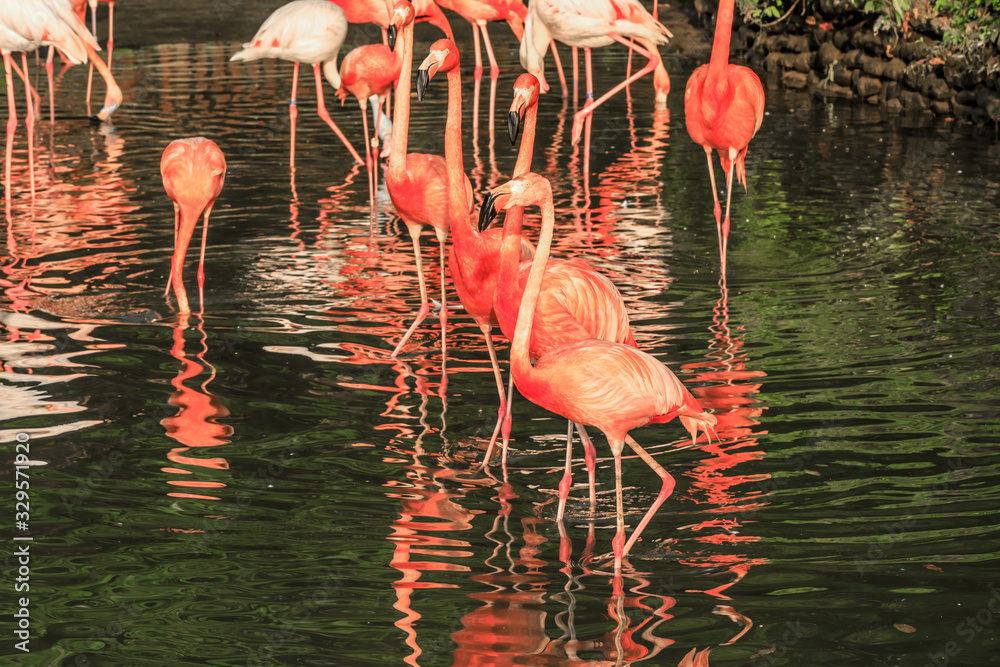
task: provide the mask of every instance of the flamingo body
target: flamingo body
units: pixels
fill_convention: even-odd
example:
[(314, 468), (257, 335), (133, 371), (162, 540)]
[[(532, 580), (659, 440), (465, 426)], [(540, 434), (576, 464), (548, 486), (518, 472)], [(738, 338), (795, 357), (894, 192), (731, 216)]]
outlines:
[[(372, 23), (383, 29), (389, 28), (393, 5), (392, 0), (328, 0), (343, 10), (349, 23)], [(415, 7), (415, 21), (426, 21), (442, 30), (449, 39), (454, 39), (450, 24), (441, 10), (433, 0), (417, 0), (411, 4)]]
[(216, 143), (203, 137), (196, 137), (176, 140), (170, 143), (163, 152), (160, 168), (165, 191), (174, 203), (175, 218), (174, 233), (174, 250), (167, 290), (173, 285), (180, 313), (190, 312), (182, 277), (184, 259), (199, 217), (204, 211), (204, 224), (198, 276), (199, 292), (203, 295), (204, 269), (204, 257), (209, 215), (215, 201), (221, 192), (224, 182), (227, 165), (224, 155)]

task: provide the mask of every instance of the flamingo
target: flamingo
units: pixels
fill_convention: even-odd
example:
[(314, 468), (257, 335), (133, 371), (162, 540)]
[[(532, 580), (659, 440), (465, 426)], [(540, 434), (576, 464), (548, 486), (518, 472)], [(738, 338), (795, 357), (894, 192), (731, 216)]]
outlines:
[[(97, 116), (98, 121), (106, 121), (123, 100), (122, 93), (107, 67), (97, 54), (98, 44), (73, 13), (72, 5), (66, 0), (37, 0), (33, 3), (25, 3), (20, 0), (0, 0), (0, 48), (4, 61), (9, 115), (7, 126), (5, 161), (5, 198), (8, 211), (10, 207), (10, 175), (13, 135), (17, 125), (11, 69), (18, 69), (9, 55), (15, 51), (26, 53), (45, 45), (51, 45), (61, 50), (71, 62), (80, 63), (88, 59), (94, 63), (107, 84), (105, 104)], [(22, 54), (22, 67), (18, 72), (25, 84), (29, 103), (26, 118), (29, 141), (29, 162), (31, 171), (32, 195), (34, 199), (33, 151), (34, 107), (32, 99), (33, 92), (26, 76), (27, 58)]]
[[(707, 158), (714, 201), (714, 210), (721, 257), (721, 276), (725, 279), (728, 234), (730, 227), (730, 206), (732, 190), (732, 177), (735, 170), (738, 183), (746, 189), (745, 158), (749, 143), (762, 124), (764, 103), (764, 90), (758, 77), (750, 68), (728, 63), (734, 4), (734, 0), (720, 0), (710, 63), (699, 66), (692, 74), (687, 83), (685, 93), (685, 119), (688, 132), (693, 140), (704, 148)], [(717, 150), (727, 181), (727, 200), (725, 220), (721, 222), (721, 213), (711, 158), (713, 149)]]
[[(658, 109), (665, 109), (670, 83), (656, 45), (663, 44), (672, 36), (669, 30), (651, 16), (637, 0), (532, 0), (525, 23), (525, 36), (520, 45), (520, 61), (525, 70), (535, 75), (541, 83), (543, 93), (549, 89), (544, 77), (544, 56), (550, 42), (554, 39), (574, 47), (585, 48), (586, 87), (586, 100), (583, 108), (575, 113), (572, 134), (572, 144), (578, 144), (585, 123), (586, 135), (584, 146), (584, 174), (589, 174), (589, 150), (591, 115), (595, 109), (620, 90), (650, 72), (654, 71), (655, 104)], [(648, 58), (647, 64), (597, 99), (593, 100), (593, 81), (590, 48), (610, 45), (614, 40)], [(638, 44), (626, 40), (633, 37)]]
[[(481, 233), (470, 215), (463, 212), (467, 201), (466, 185), (468, 181), (464, 168), (461, 131), (462, 99), (459, 51), (452, 41), (443, 38), (433, 44), (427, 57), (418, 69), (417, 80), (418, 99), (423, 100), (427, 84), (437, 72), (446, 72), (448, 81), (448, 107), (445, 137), (445, 152), (450, 220), (453, 242), (449, 258), (449, 268), (456, 291), (463, 306), (476, 322), (483, 334), (489, 354), (500, 400), (497, 423), (487, 451), (487, 460), (507, 412), (507, 400), (502, 376), (492, 338), (492, 325), (499, 323), (493, 305), (493, 296), (496, 286), (503, 230), (491, 229)], [(519, 251), (520, 260), (525, 261), (534, 256), (534, 249), (530, 242), (522, 236)]]
[[(397, 100), (394, 111), (392, 140), (385, 180), (391, 200), (409, 232), (413, 243), (421, 301), (421, 306), (414, 321), (394, 349), (391, 356), (395, 358), (417, 327), (427, 316), (430, 306), (424, 279), (419, 242), (420, 233), (424, 225), (430, 225), (434, 230), (440, 247), (442, 356), (445, 352), (445, 329), (447, 314), (445, 288), (445, 244), (451, 217), (461, 213), (460, 208), (449, 211), (449, 190), (445, 160), (441, 156), (406, 152), (410, 110), (410, 85), (413, 50), (413, 6), (406, 0), (400, 0), (394, 7), (390, 41), (398, 31), (403, 51), (402, 69), (397, 86)], [(472, 188), (466, 176), (465, 181), (464, 208), (468, 215), (472, 209)]]
[[(613, 542), (615, 579), (620, 580), (622, 562), (658, 508), (673, 490), (675, 480), (628, 434), (632, 429), (652, 423), (664, 423), (677, 416), (695, 441), (700, 429), (710, 436), (716, 420), (702, 409), (697, 401), (671, 371), (654, 357), (627, 344), (586, 337), (542, 353), (534, 366), (531, 362), (530, 341), (539, 322), (536, 313), (554, 230), (554, 208), (550, 183), (545, 178), (529, 172), (491, 190), (480, 209), (480, 228), (486, 227), (496, 211), (497, 198), (509, 197), (502, 207), (540, 205), (542, 209), (542, 229), (536, 253), (519, 306), (511, 353), (511, 372), (520, 393), (538, 405), (575, 422), (598, 427), (606, 435), (614, 457), (616, 489), (616, 534)], [(661, 477), (661, 491), (626, 543), (624, 524), (621, 455), (626, 443)], [(498, 284), (498, 299), (517, 299), (515, 281), (505, 281), (502, 274)], [(518, 242), (505, 225), (504, 252)]]
[(326, 0), (294, 0), (274, 11), (264, 22), (250, 42), (243, 45), (243, 49), (232, 56), (229, 61), (247, 61), (272, 57), (294, 62), (292, 94), (289, 109), (291, 128), (290, 168), (294, 169), (295, 139), (295, 122), (298, 114), (296, 97), (300, 62), (310, 64), (313, 68), (317, 94), (317, 113), (334, 132), (357, 162), (363, 162), (351, 144), (331, 118), (325, 106), (320, 71), (321, 63), (324, 75), (336, 91), (341, 83), (337, 63), (337, 56), (347, 32), (347, 22), (343, 10)]
[(204, 223), (198, 272), (199, 300), (203, 311), (204, 262), (209, 216), (213, 205), (223, 186), (227, 166), (224, 155), (216, 143), (203, 137), (195, 137), (176, 140), (170, 143), (162, 154), (160, 167), (164, 188), (174, 203), (174, 249), (165, 297), (172, 285), (181, 315), (191, 313), (182, 279), (184, 259), (199, 216), (204, 212)]
[(487, 22), (496, 21), (507, 21), (519, 42), (522, 39), (527, 8), (522, 0), (437, 0), (438, 4), (457, 13), (472, 24), (475, 54), (473, 113), (474, 132), (478, 132), (479, 99), (483, 66), (479, 35), (481, 31), (490, 64), (490, 75), (491, 81), (489, 111), (489, 126), (492, 134), (494, 122), (496, 87), (499, 74), (499, 67), (496, 61), (486, 26)]
[[(348, 23), (373, 23), (381, 28), (384, 36), (390, 24), (390, 19), (394, 5), (392, 0), (328, 0), (344, 10)], [(412, 2), (415, 12), (415, 22), (427, 21), (444, 32), (448, 39), (454, 40), (452, 29), (448, 20), (436, 3), (432, 0), (418, 0)]]
[[(349, 52), (342, 61), (340, 68), (341, 85), (337, 92), (342, 104), (349, 94), (356, 97), (362, 112), (365, 141), (365, 161), (368, 175), (371, 215), (370, 238), (374, 238), (376, 221), (376, 203), (378, 156), (378, 139), (382, 105), (386, 100), (393, 83), (398, 79), (402, 63), (401, 48), (392, 49), (382, 44), (372, 44), (358, 47)], [(375, 142), (369, 143), (369, 131), (365, 106), (369, 101), (371, 105), (376, 136)]]

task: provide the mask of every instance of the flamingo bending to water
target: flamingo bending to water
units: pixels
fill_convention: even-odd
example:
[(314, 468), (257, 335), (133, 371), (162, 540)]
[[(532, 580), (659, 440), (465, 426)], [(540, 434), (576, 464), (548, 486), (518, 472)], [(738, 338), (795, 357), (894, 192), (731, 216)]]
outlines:
[[(542, 232), (520, 304), (511, 353), (511, 369), (518, 391), (540, 406), (573, 421), (600, 428), (609, 441), (615, 461), (616, 498), (616, 535), (613, 541), (615, 578), (619, 579), (623, 560), (659, 507), (674, 489), (674, 479), (627, 433), (632, 429), (652, 423), (666, 422), (677, 416), (695, 440), (700, 429), (710, 435), (716, 421), (714, 416), (704, 412), (696, 400), (672, 372), (657, 359), (629, 345), (588, 337), (544, 352), (532, 366), (530, 344), (537, 321), (535, 315), (554, 231), (554, 208), (550, 183), (538, 174), (528, 173), (493, 189), (480, 209), (480, 228), (485, 227), (496, 210), (497, 199), (506, 195), (508, 199), (502, 207), (537, 205), (542, 207)], [(621, 456), (626, 442), (663, 480), (659, 494), (629, 539), (625, 541)], [(508, 299), (515, 298), (514, 281), (505, 281), (501, 275), (498, 292)], [(504, 233), (504, 252), (518, 240)]]
[[(728, 63), (734, 4), (734, 0), (720, 0), (710, 63), (699, 66), (689, 78), (685, 92), (685, 119), (688, 132), (693, 140), (704, 148), (709, 167), (721, 260), (721, 275), (725, 277), (728, 233), (730, 226), (730, 208), (733, 172), (746, 190), (746, 178), (744, 160), (750, 141), (763, 123), (764, 91), (758, 76), (749, 68)], [(721, 213), (711, 157), (713, 148), (717, 151), (727, 180), (727, 200), (725, 220), (721, 222)]]
[(204, 222), (199, 266), (197, 275), (201, 308), (203, 310), (204, 261), (210, 211), (223, 186), (227, 167), (225, 157), (216, 143), (203, 137), (194, 137), (172, 141), (164, 151), (160, 167), (164, 188), (174, 204), (174, 250), (171, 263), (171, 268), (165, 294), (173, 287), (180, 314), (191, 313), (182, 276), (185, 256), (199, 216), (204, 212)]
[(320, 69), (336, 91), (341, 84), (337, 61), (338, 54), (347, 32), (347, 22), (343, 10), (326, 0), (293, 0), (275, 11), (266, 19), (250, 42), (244, 44), (243, 49), (232, 56), (229, 61), (247, 61), (265, 58), (277, 58), (294, 63), (292, 93), (289, 108), (291, 131), (290, 166), (294, 169), (295, 141), (295, 122), (298, 114), (296, 98), (300, 63), (310, 64), (313, 68), (317, 95), (317, 113), (344, 144), (357, 162), (363, 162), (351, 144), (331, 118), (325, 106)]

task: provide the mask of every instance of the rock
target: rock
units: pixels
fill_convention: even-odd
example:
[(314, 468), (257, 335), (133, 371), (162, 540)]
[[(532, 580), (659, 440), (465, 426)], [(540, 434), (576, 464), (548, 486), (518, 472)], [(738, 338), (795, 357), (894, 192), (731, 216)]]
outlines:
[(922, 111), (927, 108), (927, 104), (925, 98), (918, 92), (910, 90), (902, 90), (899, 96), (899, 100), (902, 105), (902, 108), (908, 111), (915, 110)]
[(829, 65), (842, 59), (844, 54), (832, 42), (825, 42), (820, 45), (818, 50), (816, 59), (818, 64), (823, 71), (827, 70)]
[(811, 31), (811, 36), (814, 43), (818, 45), (821, 45), (825, 43), (832, 43), (833, 35), (832, 31), (822, 28), (818, 26), (814, 26)]
[(815, 54), (808, 52), (794, 54), (793, 64), (792, 68), (799, 72), (808, 73), (812, 71)]
[(973, 107), (972, 112), (972, 118), (973, 122), (977, 124), (984, 125), (988, 122), (990, 117), (986, 111), (980, 107)]
[(920, 64), (912, 64), (904, 70), (902, 81), (905, 85), (914, 90), (919, 90), (924, 80), (926, 73), (926, 69)]
[(888, 112), (893, 113), (900, 113), (902, 110), (902, 105), (898, 99), (891, 99), (886, 103), (885, 107)]
[(851, 88), (833, 83), (827, 83), (826, 85), (818, 88), (818, 89), (823, 95), (847, 99), (852, 99), (854, 96), (854, 92)]
[(805, 35), (789, 35), (787, 45), (788, 50), (798, 53), (803, 53), (810, 50), (809, 38)]
[(819, 0), (819, 6), (823, 13), (829, 16), (836, 16), (852, 12), (856, 9), (853, 0)]
[(838, 49), (842, 50), (850, 46), (850, 36), (846, 30), (836, 30), (833, 35), (833, 43)]
[(921, 84), (920, 89), (921, 93), (933, 100), (946, 100), (951, 98), (951, 90), (945, 81), (936, 75), (931, 74), (925, 78)]
[(957, 121), (967, 122), (971, 121), (973, 108), (969, 106), (955, 102), (952, 105), (953, 112)]
[(795, 64), (798, 54), (787, 52), (782, 53), (779, 61), (782, 69), (787, 70), (795, 70)]
[(872, 95), (864, 99), (867, 104), (878, 106), (879, 102), (879, 95)]
[(903, 74), (906, 68), (906, 64), (901, 58), (893, 58), (886, 63), (881, 76), (882, 76), (893, 81), (899, 81)]
[(957, 104), (968, 105), (978, 105), (976, 93), (974, 90), (960, 90), (957, 91), (955, 100)]
[(781, 82), (786, 88), (799, 89), (805, 88), (807, 84), (807, 78), (805, 74), (797, 71), (787, 71), (782, 75)]
[(991, 120), (995, 122), (1000, 122), (1000, 93), (993, 89), (983, 86), (976, 90), (976, 99), (979, 107), (983, 109)]
[(887, 64), (882, 58), (871, 56), (863, 53), (859, 60), (859, 63), (864, 72), (869, 75), (875, 77), (881, 77), (887, 65)]
[(852, 69), (858, 67), (861, 55), (861, 51), (858, 49), (852, 49), (845, 54), (841, 61), (845, 66)]
[(851, 71), (841, 63), (833, 64), (833, 78), (835, 83), (841, 86), (850, 87), (852, 78)]
[(880, 38), (869, 29), (861, 29), (852, 38), (852, 42), (854, 46), (867, 52), (872, 55), (877, 55), (884, 52), (885, 48)]
[(927, 58), (931, 54), (931, 49), (926, 42), (926, 38), (918, 38), (924, 41), (908, 41), (900, 43), (898, 47), (893, 52), (898, 56), (909, 62), (913, 62)]
[(951, 113), (951, 107), (949, 101), (940, 100), (936, 100), (930, 103), (930, 110), (937, 115), (947, 115)]
[(861, 76), (854, 88), (860, 97), (867, 98), (870, 96), (877, 96), (881, 89), (882, 85), (881, 81), (877, 78)]
[(784, 54), (777, 52), (769, 52), (764, 60), (764, 68), (766, 72), (774, 72), (776, 73), (781, 71), (781, 61)]
[(883, 83), (882, 87), (879, 94), (880, 103), (884, 105), (888, 103), (889, 100), (897, 100), (901, 90), (900, 86), (897, 82), (891, 81)]

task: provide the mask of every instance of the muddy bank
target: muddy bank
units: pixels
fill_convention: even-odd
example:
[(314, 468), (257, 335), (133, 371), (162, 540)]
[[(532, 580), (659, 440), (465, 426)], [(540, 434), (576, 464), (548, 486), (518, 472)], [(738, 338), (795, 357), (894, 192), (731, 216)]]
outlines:
[[(962, 53), (941, 45), (946, 19), (932, 14), (925, 0), (917, 0), (903, 30), (890, 28), (874, 32), (876, 17), (857, 13), (847, 0), (822, 0), (818, 11), (803, 15), (797, 9), (783, 22), (763, 29), (742, 23), (738, 16), (734, 23), (733, 50), (761, 75), (765, 85), (809, 90), (817, 95), (847, 99), (881, 107), (890, 113), (932, 115), (946, 119), (981, 124), (1000, 123), (1000, 58), (995, 48), (982, 48), (973, 53)], [(712, 3), (696, 0), (696, 7), (706, 26), (714, 26)]]

